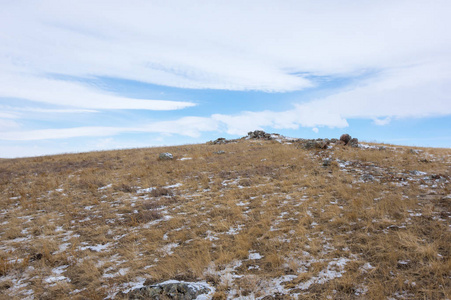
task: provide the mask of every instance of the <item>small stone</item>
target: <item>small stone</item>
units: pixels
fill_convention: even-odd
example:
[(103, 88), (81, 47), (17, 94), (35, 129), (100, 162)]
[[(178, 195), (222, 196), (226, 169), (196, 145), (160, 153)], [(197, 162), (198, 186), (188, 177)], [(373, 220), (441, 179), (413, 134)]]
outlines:
[(330, 166), (331, 164), (331, 160), (327, 158), (328, 159), (323, 159), (322, 163), (324, 167)]
[(370, 181), (374, 181), (374, 176), (373, 176), (370, 174), (364, 174), (361, 176), (361, 180), (365, 182)]
[(173, 159), (173, 155), (171, 153), (167, 152), (163, 153), (160, 153), (159, 155), (159, 159), (162, 160), (171, 160)]

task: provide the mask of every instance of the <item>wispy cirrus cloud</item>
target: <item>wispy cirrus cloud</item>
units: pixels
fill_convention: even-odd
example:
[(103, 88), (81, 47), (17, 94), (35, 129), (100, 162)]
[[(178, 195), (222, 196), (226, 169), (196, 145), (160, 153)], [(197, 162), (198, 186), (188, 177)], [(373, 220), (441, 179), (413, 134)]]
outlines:
[[(46, 0), (38, 3), (22, 2), (11, 2), (0, 12), (2, 28), (1, 64), (3, 72), (16, 71), (20, 74), (37, 75), (36, 81), (43, 74), (62, 74), (86, 78), (97, 76), (123, 78), (173, 87), (242, 90), (257, 90), (278, 92), (300, 90), (316, 84), (305, 75), (340, 75), (360, 72), (369, 69), (384, 69), (409, 64), (415, 61), (446, 53), (445, 49), (450, 47), (449, 34), (444, 24), (448, 18), (446, 11), (451, 8), (448, 1), (392, 1), (388, 3), (343, 1), (337, 2), (262, 1), (258, 3), (237, 1), (206, 3), (195, 5), (182, 1), (158, 3), (138, 0), (126, 4), (112, 1), (66, 1), (63, 7), (55, 0)], [(57, 6), (58, 10), (50, 9)]]

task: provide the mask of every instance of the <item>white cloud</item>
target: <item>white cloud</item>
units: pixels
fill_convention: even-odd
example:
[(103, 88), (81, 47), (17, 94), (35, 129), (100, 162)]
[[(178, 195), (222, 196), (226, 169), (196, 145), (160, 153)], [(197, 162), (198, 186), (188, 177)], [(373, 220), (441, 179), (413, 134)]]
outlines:
[(152, 133), (175, 134), (192, 137), (199, 137), (202, 132), (217, 131), (219, 123), (210, 118), (194, 117), (185, 117), (172, 121), (163, 121), (151, 123), (145, 126), (133, 127), (113, 127), (99, 126), (81, 127), (67, 128), (51, 129), (29, 130), (0, 132), (0, 140), (19, 141), (45, 140), (56, 139), (63, 139), (79, 137), (103, 137), (112, 136), (127, 132), (143, 132)]
[(315, 127), (311, 129), (313, 130), (312, 131), (316, 133), (320, 132), (319, 131), (319, 129)]
[(245, 111), (233, 115), (219, 114), (214, 114), (209, 117), (184, 117), (177, 120), (154, 122), (144, 126), (122, 127), (84, 127), (76, 128), (7, 132), (0, 133), (0, 140), (29, 140), (52, 139), (87, 136), (110, 136), (125, 132), (141, 132), (175, 134), (198, 138), (203, 132), (222, 131), (232, 135), (244, 135), (251, 130), (268, 128), (279, 129), (296, 129), (300, 127), (311, 127), (317, 133), (317, 127), (343, 128), (348, 126), (347, 119), (354, 118), (372, 119), (376, 125), (386, 125), (394, 118), (422, 117), (446, 115), (451, 115), (451, 103), (450, 99), (451, 91), (451, 64), (435, 64), (429, 63), (425, 65), (419, 65), (406, 68), (391, 69), (346, 90), (321, 99), (295, 104), (292, 109), (279, 112), (266, 110), (262, 111)]
[(391, 118), (389, 117), (385, 117), (387, 118), (375, 118), (373, 119), (373, 123), (376, 125), (382, 126), (387, 125), (391, 122)]
[(51, 104), (93, 109), (136, 109), (159, 110), (176, 110), (196, 105), (191, 102), (168, 101), (162, 100), (154, 100), (134, 99), (117, 96), (99, 89), (87, 86), (79, 83), (62, 80), (57, 80), (43, 77), (18, 75), (5, 75), (0, 73), (0, 79), (2, 83), (0, 86), (0, 97), (8, 97), (19, 98)]
[(16, 130), (20, 128), (20, 124), (17, 122), (10, 119), (1, 119), (0, 117), (0, 135), (1, 137), (1, 132), (4, 132), (12, 130)]
[[(441, 55), (449, 59), (450, 42), (448, 30), (451, 22), (447, 13), (451, 8), (450, 1), (392, 1), (388, 2), (322, 1), (258, 1), (197, 2), (171, 1), (158, 3), (140, 0), (126, 2), (116, 1), (66, 1), (63, 7), (58, 0), (48, 0), (37, 3), (14, 1), (4, 5), (0, 13), (2, 41), (0, 49), (1, 68), (6, 75), (12, 72), (40, 77), (44, 74), (62, 74), (81, 77), (103, 76), (123, 78), (176, 87), (242, 90), (291, 91), (313, 86), (314, 82), (297, 74), (298, 72), (322, 75), (352, 74), (371, 69), (382, 69), (403, 65)], [(36, 77), (24, 77), (34, 81)]]

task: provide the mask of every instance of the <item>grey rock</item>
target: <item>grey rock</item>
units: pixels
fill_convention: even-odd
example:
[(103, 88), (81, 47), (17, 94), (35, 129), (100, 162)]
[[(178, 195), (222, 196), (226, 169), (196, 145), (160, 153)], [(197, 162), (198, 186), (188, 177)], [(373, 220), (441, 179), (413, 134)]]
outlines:
[(173, 159), (173, 155), (171, 153), (167, 152), (163, 153), (160, 153), (159, 155), (159, 159), (162, 160), (171, 160)]
[(216, 140), (211, 143), (213, 144), (224, 144), (229, 143), (227, 142), (229, 141), (224, 138), (220, 138), (216, 139)]
[(215, 154), (225, 154), (226, 152), (222, 150), (217, 151), (213, 152)]
[(323, 159), (322, 164), (324, 167), (327, 167), (331, 165), (331, 161), (328, 157), (327, 159)]
[(271, 140), (271, 134), (265, 132), (261, 130), (256, 130), (254, 131), (248, 132), (248, 138), (253, 139), (260, 139)]
[(370, 174), (364, 174), (361, 176), (361, 180), (366, 182), (369, 181), (374, 181), (374, 176), (373, 176)]
[(202, 286), (195, 286), (191, 284), (184, 282), (176, 282), (174, 283), (166, 283), (146, 286), (132, 291), (128, 293), (128, 299), (138, 300), (153, 299), (157, 300), (162, 299), (166, 299), (187, 300), (196, 299), (200, 295), (207, 294), (211, 291), (207, 288)]

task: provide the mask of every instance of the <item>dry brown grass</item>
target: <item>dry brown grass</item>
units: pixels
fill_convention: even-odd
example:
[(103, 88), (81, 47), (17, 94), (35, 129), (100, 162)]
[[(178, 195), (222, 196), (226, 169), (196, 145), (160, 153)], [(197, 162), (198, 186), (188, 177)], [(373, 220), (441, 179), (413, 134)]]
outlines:
[[(190, 281), (206, 280), (217, 289), (213, 299), (275, 295), (282, 290), (286, 297), (309, 299), (451, 299), (451, 198), (450, 194), (451, 150), (387, 146), (383, 149), (358, 149), (339, 146), (326, 150), (302, 150), (293, 145), (274, 142), (249, 140), (223, 145), (193, 145), (0, 160), (0, 292), (5, 298), (84, 299), (122, 298), (118, 292), (125, 291), (136, 281), (153, 283), (171, 279)], [(169, 161), (158, 161), (159, 152), (171, 152), (176, 159)], [(322, 163), (327, 157), (332, 161), (328, 166)], [(222, 149), (226, 154), (215, 154)]]

